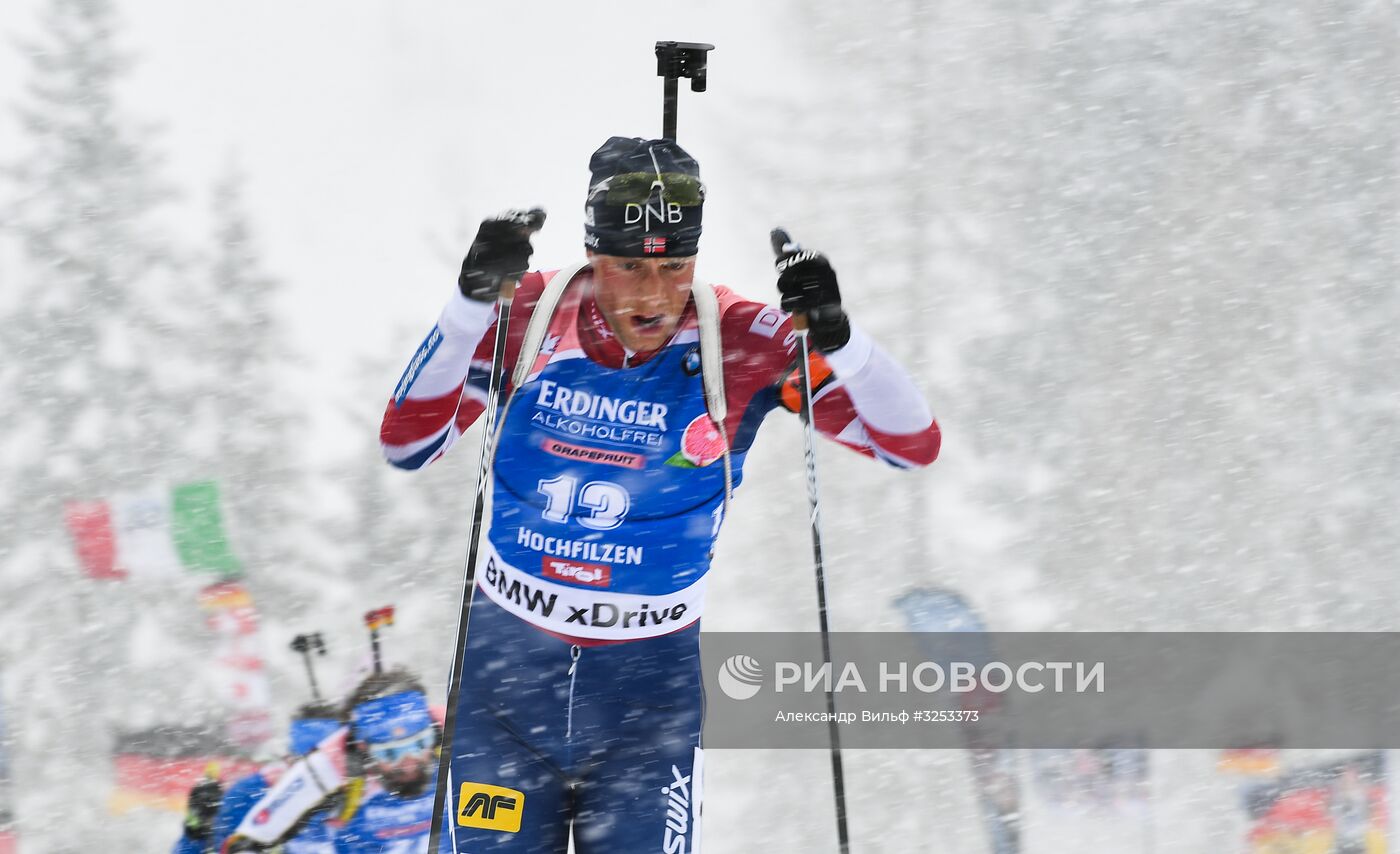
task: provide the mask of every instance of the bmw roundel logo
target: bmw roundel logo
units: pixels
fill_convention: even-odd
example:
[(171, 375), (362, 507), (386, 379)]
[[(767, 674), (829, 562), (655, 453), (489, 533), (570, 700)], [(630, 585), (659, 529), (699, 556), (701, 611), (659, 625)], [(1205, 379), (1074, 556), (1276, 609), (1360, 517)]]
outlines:
[(687, 376), (694, 377), (701, 373), (701, 359), (698, 348), (693, 348), (684, 355), (682, 366), (683, 370)]

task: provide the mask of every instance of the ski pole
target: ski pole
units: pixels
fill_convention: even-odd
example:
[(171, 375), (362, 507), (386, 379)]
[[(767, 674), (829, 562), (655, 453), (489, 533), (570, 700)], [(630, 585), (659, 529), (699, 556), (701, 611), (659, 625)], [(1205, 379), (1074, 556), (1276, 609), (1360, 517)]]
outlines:
[[(481, 449), (461, 608), (454, 647), (454, 660), (449, 680), (448, 695), (440, 753), (428, 850), (436, 854), (439, 849), (442, 822), (450, 780), (452, 748), (471, 606), (474, 596), (476, 571), (479, 554), (479, 542), (485, 507), (485, 491), (496, 433), (495, 423), (504, 395), (503, 376), (512, 303), (517, 282), (508, 278), (503, 283), (497, 299), (498, 314), (484, 421), (484, 433)], [(455, 832), (452, 836), (452, 851), (457, 852)]]
[(312, 661), (313, 652), (323, 657), (327, 654), (321, 633), (317, 632), (308, 634), (297, 634), (290, 644), (292, 650), (302, 655), (314, 701), (321, 703), (322, 699)]
[[(793, 314), (793, 327), (798, 341), (800, 389), (800, 414), (804, 427), (804, 451), (811, 534), (818, 600), (819, 618), (824, 665), (831, 670), (830, 636), (820, 523), (819, 500), (815, 451), (815, 434), (812, 407), (812, 389), (809, 364), (810, 352), (806, 314)], [(836, 806), (836, 818), (840, 853), (847, 854), (850, 849), (847, 823), (843, 766), (833, 690), (828, 684), (826, 696), (832, 772)], [(778, 256), (801, 249), (782, 228), (772, 230), (770, 237), (774, 253)]]

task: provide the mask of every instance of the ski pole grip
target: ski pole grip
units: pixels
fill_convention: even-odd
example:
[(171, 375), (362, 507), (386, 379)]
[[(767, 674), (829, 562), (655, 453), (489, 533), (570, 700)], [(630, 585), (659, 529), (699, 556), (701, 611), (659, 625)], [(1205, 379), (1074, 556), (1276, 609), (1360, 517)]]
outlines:
[[(776, 259), (781, 260), (784, 255), (797, 251), (801, 248), (784, 228), (779, 227), (770, 230), (770, 244)], [(792, 317), (793, 327), (796, 332), (804, 332), (809, 328), (806, 313), (794, 313)]]
[[(515, 212), (518, 217), (518, 223), (527, 237), (532, 236), (543, 228), (547, 217), (546, 211), (541, 207), (537, 206), (522, 213)], [(498, 301), (509, 303), (513, 298), (518, 282), (518, 278), (507, 278), (502, 280), (501, 286), (498, 293)]]
[(775, 258), (781, 258), (781, 256), (789, 252), (797, 251), (800, 247), (791, 237), (785, 229), (780, 227), (770, 230), (770, 242)]

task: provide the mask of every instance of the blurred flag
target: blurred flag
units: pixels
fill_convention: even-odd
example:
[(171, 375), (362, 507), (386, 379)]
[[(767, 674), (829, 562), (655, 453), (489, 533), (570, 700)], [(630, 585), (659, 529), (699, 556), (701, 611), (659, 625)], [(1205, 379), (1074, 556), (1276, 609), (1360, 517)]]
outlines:
[(375, 631), (384, 627), (393, 625), (394, 619), (394, 606), (387, 606), (366, 613), (364, 619), (367, 626), (371, 631)]
[(1291, 769), (1275, 781), (1251, 787), (1245, 792), (1244, 805), (1249, 824), (1248, 840), (1252, 854), (1275, 854), (1281, 852), (1304, 854), (1385, 854), (1387, 847), (1386, 775), (1382, 753), (1369, 752), (1342, 759)]
[(1248, 748), (1222, 749), (1217, 757), (1217, 772), (1248, 777), (1271, 777), (1280, 771), (1280, 751), (1276, 748), (1266, 747)]
[(96, 579), (116, 580), (131, 577), (151, 578), (172, 577), (188, 570), (234, 578), (242, 571), (224, 532), (217, 484), (209, 480), (178, 485), (173, 490), (153, 489), (121, 494), (106, 500), (68, 502), (65, 517), (85, 574)]
[(240, 754), (239, 750), (216, 732), (202, 728), (178, 727), (158, 727), (152, 729), (122, 733), (117, 736), (113, 754), (116, 784), (108, 803), (108, 812), (115, 815), (142, 808), (184, 812), (189, 789), (203, 777), (211, 763), (216, 763), (225, 780), (237, 779), (257, 769), (257, 763)]
[(208, 626), (217, 636), (217, 647), (208, 672), (213, 680), (213, 687), (228, 713), (228, 740), (234, 744), (251, 750), (273, 736), (270, 688), (265, 666), (259, 648), (258, 630), (259, 621), (252, 597), (241, 582), (226, 581), (213, 584), (201, 591), (199, 598)]

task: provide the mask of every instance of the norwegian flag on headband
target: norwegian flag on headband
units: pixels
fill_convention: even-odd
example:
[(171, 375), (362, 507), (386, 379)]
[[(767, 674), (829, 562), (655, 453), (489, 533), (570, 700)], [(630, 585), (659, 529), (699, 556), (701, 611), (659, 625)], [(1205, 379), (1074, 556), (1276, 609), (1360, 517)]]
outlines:
[(643, 250), (644, 254), (660, 254), (666, 251), (667, 238), (663, 237), (645, 237), (643, 241)]

